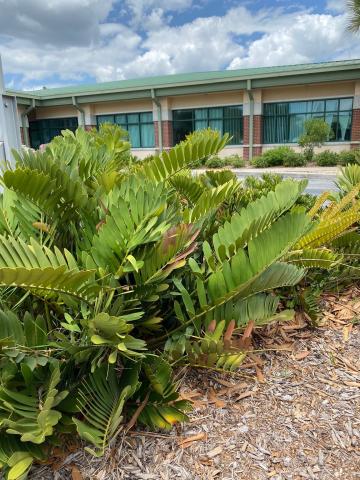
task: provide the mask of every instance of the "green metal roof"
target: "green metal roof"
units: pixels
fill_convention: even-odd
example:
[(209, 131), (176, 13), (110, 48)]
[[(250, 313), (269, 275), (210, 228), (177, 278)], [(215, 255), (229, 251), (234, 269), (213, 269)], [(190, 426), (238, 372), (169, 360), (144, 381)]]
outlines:
[(23, 97), (34, 98), (39, 100), (60, 97), (67, 97), (81, 95), (87, 95), (134, 90), (141, 90), (154, 88), (159, 89), (171, 86), (181, 86), (201, 84), (212, 82), (225, 82), (236, 80), (259, 79), (273, 77), (317, 73), (336, 72), (348, 70), (360, 69), (360, 59), (350, 60), (309, 64), (301, 64), (269, 67), (251, 68), (236, 70), (185, 73), (124, 80), (92, 84), (90, 85), (81, 85), (44, 89), (32, 91), (24, 91), (6, 90), (10, 94), (17, 95)]

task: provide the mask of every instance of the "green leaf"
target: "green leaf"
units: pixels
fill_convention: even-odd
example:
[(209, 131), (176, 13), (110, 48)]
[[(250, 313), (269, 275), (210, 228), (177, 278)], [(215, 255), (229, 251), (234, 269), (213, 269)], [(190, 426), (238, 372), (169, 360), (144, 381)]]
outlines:
[(120, 381), (117, 378), (115, 369), (111, 366), (107, 367), (103, 366), (97, 369), (84, 380), (77, 396), (77, 402), (79, 411), (83, 417), (82, 421), (76, 417), (73, 418), (78, 434), (85, 440), (93, 444), (95, 448), (94, 449), (86, 447), (86, 450), (95, 456), (102, 456), (109, 442), (114, 440), (119, 433), (119, 428), (123, 418), (122, 413), (126, 400), (133, 395), (138, 388), (138, 366), (136, 365), (132, 368), (128, 367), (124, 372)]
[(36, 397), (29, 397), (28, 394), (8, 389), (3, 386), (0, 390), (0, 422), (9, 434), (19, 435), (22, 442), (31, 442), (36, 444), (40, 444), (44, 442), (46, 437), (53, 435), (54, 427), (59, 421), (62, 414), (54, 408), (66, 397), (68, 392), (64, 391), (60, 392), (55, 388), (60, 381), (60, 370), (58, 364), (55, 362), (45, 393), (40, 398)]
[(9, 465), (12, 465), (8, 473), (7, 478), (9, 480), (16, 480), (28, 471), (34, 460), (32, 456), (25, 452), (19, 452), (13, 455), (9, 460)]

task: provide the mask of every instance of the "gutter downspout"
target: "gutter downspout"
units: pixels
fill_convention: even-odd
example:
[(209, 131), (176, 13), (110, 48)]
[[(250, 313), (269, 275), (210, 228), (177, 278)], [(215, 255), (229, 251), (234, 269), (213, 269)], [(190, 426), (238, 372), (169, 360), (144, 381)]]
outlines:
[(80, 107), (76, 101), (76, 97), (74, 96), (72, 96), (72, 103), (75, 108), (80, 112), (80, 122), (79, 127), (85, 129), (85, 114), (84, 110)]
[(30, 147), (30, 143), (29, 130), (26, 120), (29, 113), (35, 109), (35, 99), (31, 99), (31, 104), (21, 115), (21, 125), (23, 129), (24, 142), (27, 147)]
[(248, 79), (247, 82), (247, 93), (250, 101), (250, 105), (249, 126), (249, 160), (252, 160), (253, 156), (253, 151), (254, 137), (253, 132), (254, 134), (254, 98), (252, 93), (251, 80), (252, 79)]
[(162, 109), (161, 104), (158, 98), (156, 97), (154, 89), (151, 89), (151, 97), (154, 103), (155, 103), (157, 107), (158, 127), (158, 133), (159, 149), (161, 153), (163, 150), (163, 144), (162, 123)]

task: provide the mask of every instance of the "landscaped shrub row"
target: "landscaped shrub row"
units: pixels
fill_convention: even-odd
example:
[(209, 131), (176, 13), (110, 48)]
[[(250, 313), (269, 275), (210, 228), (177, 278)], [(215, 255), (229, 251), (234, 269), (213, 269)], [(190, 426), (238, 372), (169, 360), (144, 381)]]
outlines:
[(263, 168), (277, 166), (287, 166), (291, 167), (300, 166), (304, 166), (306, 162), (304, 155), (296, 152), (288, 146), (282, 146), (266, 151), (262, 156), (255, 157), (251, 163), (257, 168)]
[(359, 154), (357, 150), (343, 151), (338, 153), (329, 151), (330, 150), (325, 150), (315, 156), (315, 161), (318, 166), (329, 166), (342, 165), (353, 164), (358, 163), (358, 160)]
[[(277, 166), (294, 167), (305, 166), (307, 163), (306, 156), (302, 153), (298, 153), (288, 146), (279, 146), (279, 147), (266, 151), (260, 156), (254, 158), (251, 163), (256, 168), (264, 168)], [(329, 166), (344, 165), (358, 163), (357, 158), (359, 155), (356, 150), (344, 151), (338, 153), (326, 150), (313, 156), (313, 159), (317, 166)]]
[(234, 168), (241, 168), (245, 166), (245, 162), (244, 162), (243, 158), (236, 154), (235, 154), (225, 157), (213, 156), (207, 159), (202, 165), (203, 165), (209, 168), (220, 168), (228, 166), (230, 166)]

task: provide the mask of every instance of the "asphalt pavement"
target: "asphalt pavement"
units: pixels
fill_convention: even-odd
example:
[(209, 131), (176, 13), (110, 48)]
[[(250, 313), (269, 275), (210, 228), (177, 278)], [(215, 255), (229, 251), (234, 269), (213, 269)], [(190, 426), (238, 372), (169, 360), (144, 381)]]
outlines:
[[(325, 191), (332, 191), (337, 190), (335, 183), (336, 178), (336, 174), (311, 173), (303, 172), (288, 172), (284, 173), (276, 172), (281, 174), (285, 178), (292, 178), (296, 180), (300, 180), (305, 178), (308, 179), (308, 184), (306, 190), (307, 193), (314, 195), (318, 195)], [(235, 172), (239, 179), (243, 179), (248, 176), (255, 176), (260, 177), (265, 172), (252, 172), (250, 173), (240, 169)]]
[[(281, 175), (285, 178), (292, 178), (296, 180), (308, 179), (308, 185), (305, 192), (315, 195), (318, 195), (325, 191), (333, 191), (337, 190), (335, 183), (337, 175), (339, 171), (337, 167), (303, 167), (291, 168), (277, 167), (275, 168), (258, 169), (252, 168), (248, 168), (232, 169), (239, 179), (243, 179), (248, 176), (253, 176), (260, 177), (265, 173), (277, 173)], [(202, 173), (204, 169), (200, 169), (192, 171), (196, 174)]]

